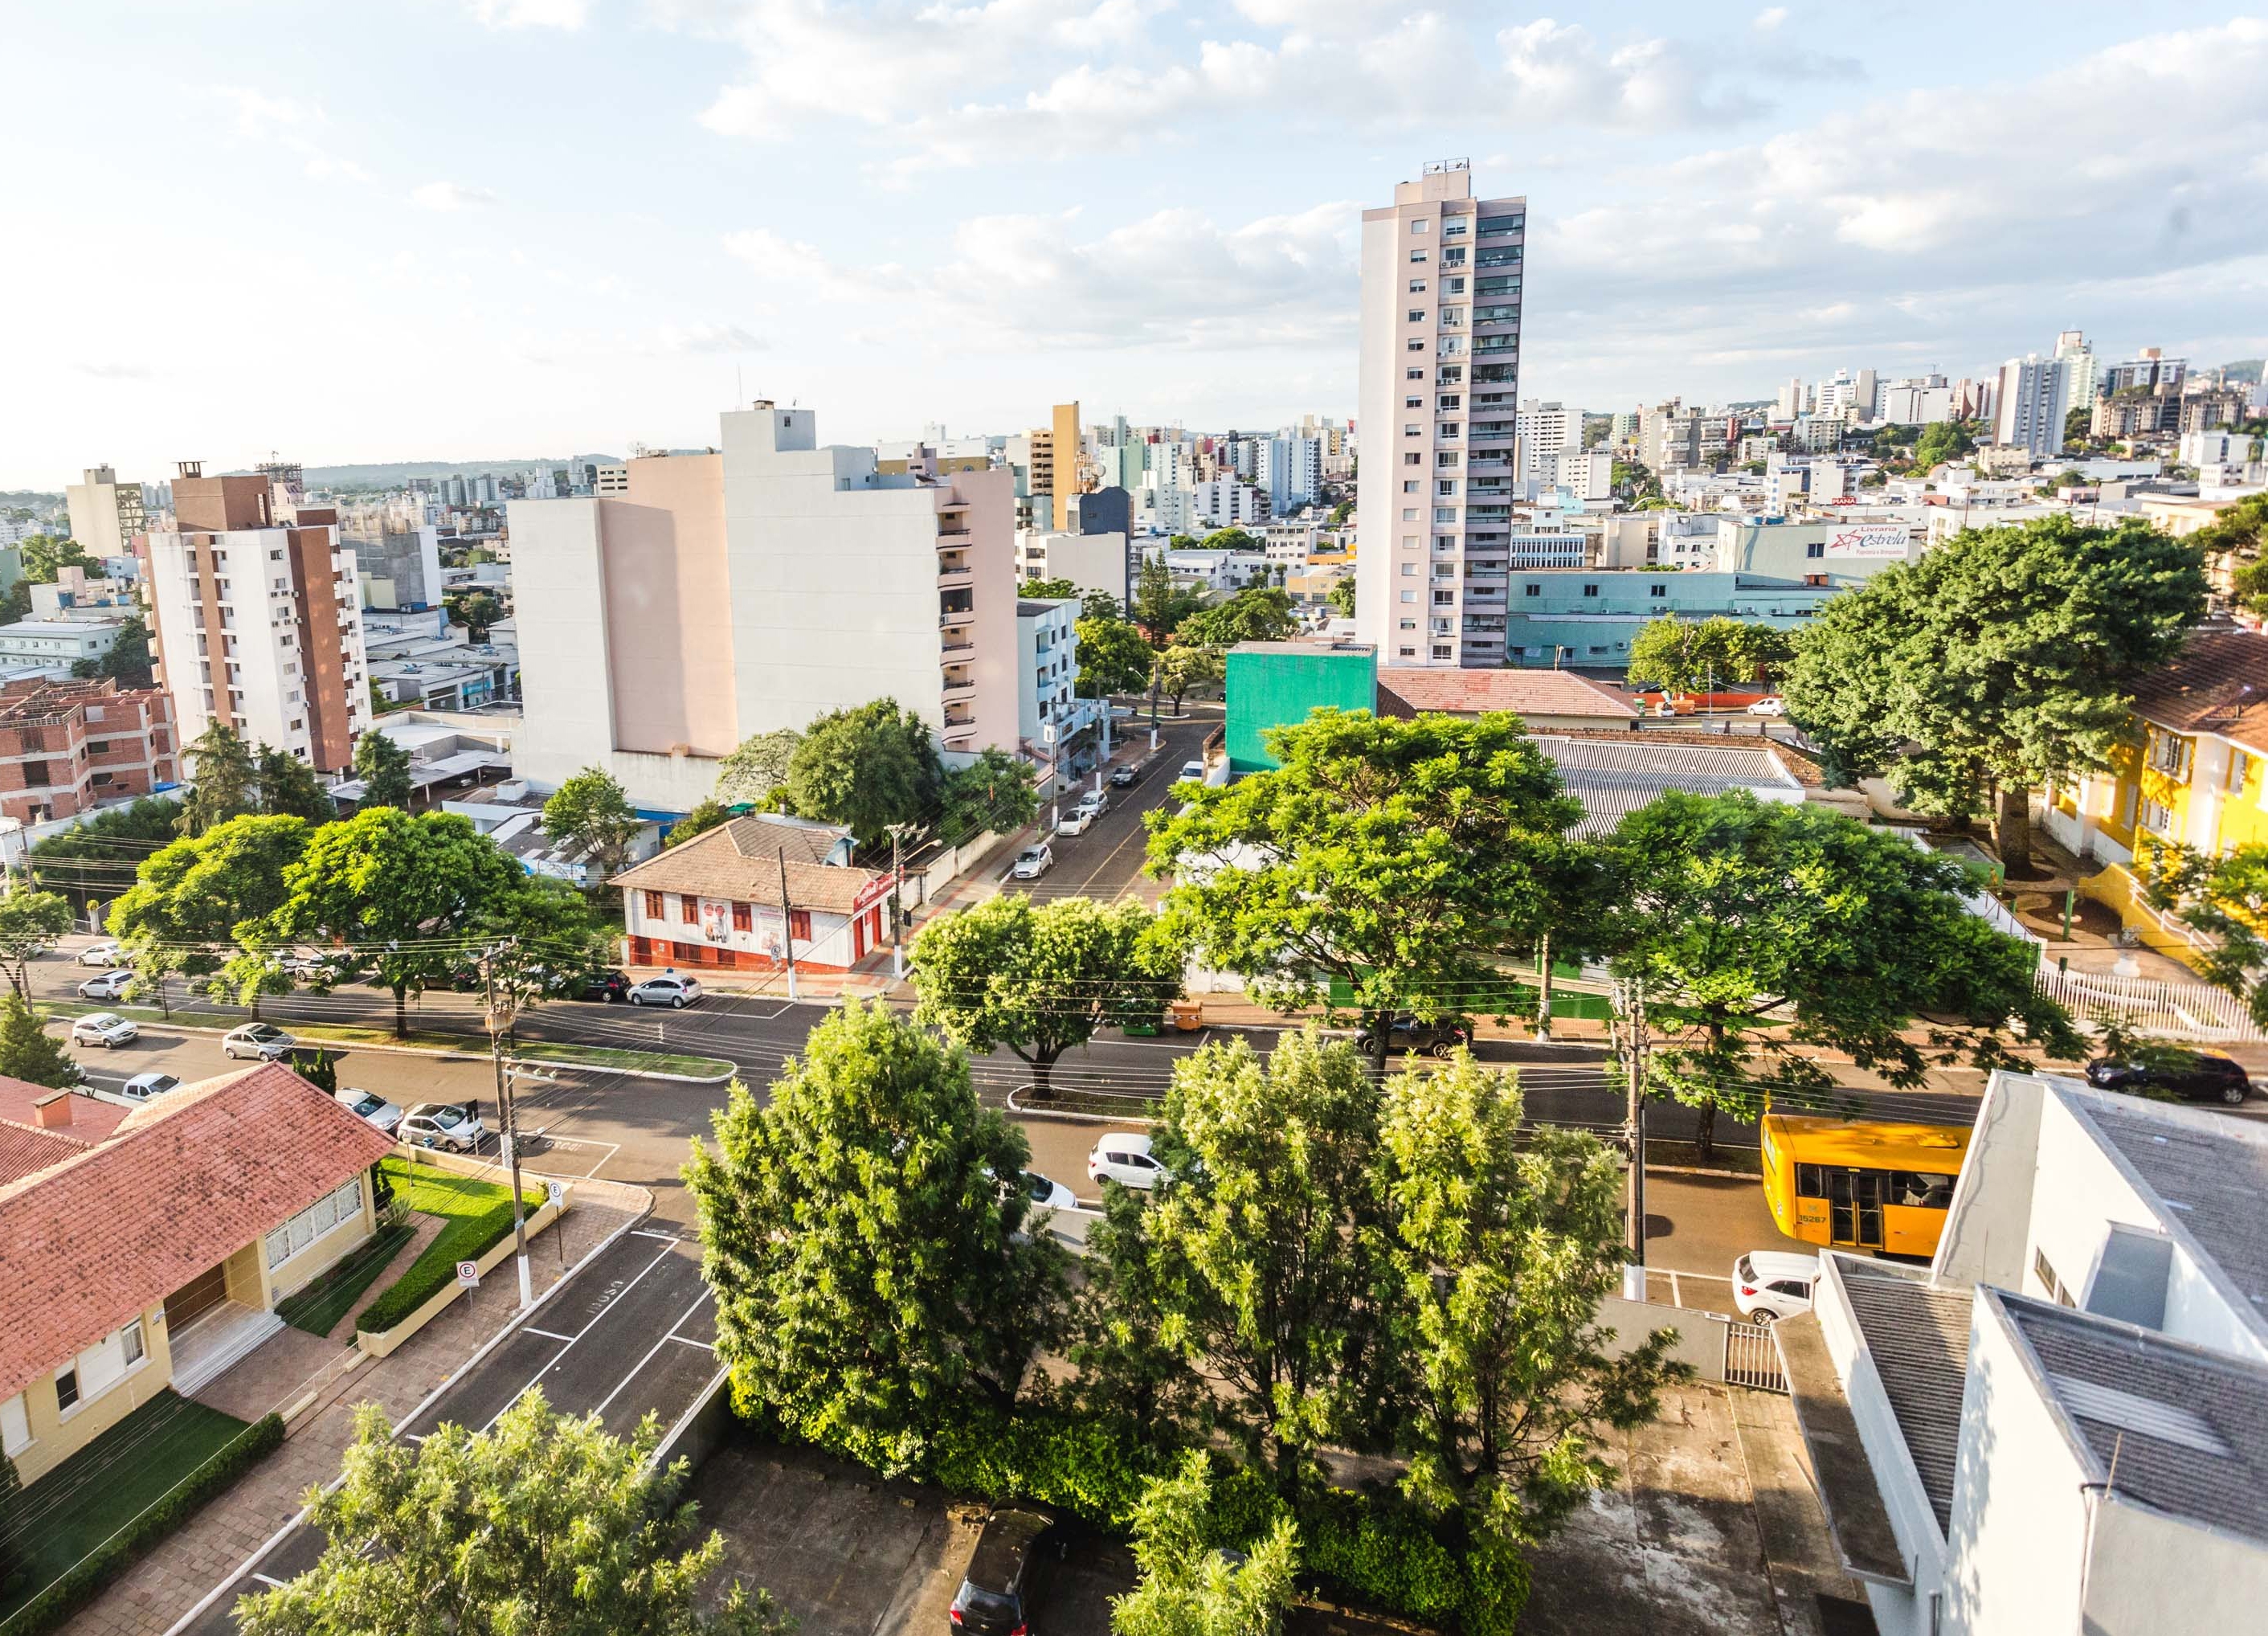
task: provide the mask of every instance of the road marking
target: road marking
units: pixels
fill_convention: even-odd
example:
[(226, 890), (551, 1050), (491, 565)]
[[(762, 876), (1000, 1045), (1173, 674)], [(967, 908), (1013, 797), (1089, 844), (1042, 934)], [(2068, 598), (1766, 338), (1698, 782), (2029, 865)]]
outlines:
[(571, 1342), (574, 1338), (571, 1336), (536, 1328), (531, 1325), (523, 1327), (523, 1333), (530, 1334), (562, 1342)]
[(674, 1243), (689, 1242), (680, 1235), (661, 1233), (643, 1229), (634, 1229), (631, 1235)]
[(545, 1361), (479, 1430), (483, 1433), (490, 1429), (507, 1410), (532, 1386), (552, 1369), (603, 1319), (606, 1310), (663, 1261), (670, 1257), (671, 1252), (665, 1249), (630, 1280), (610, 1288), (602, 1304), (589, 1322)]
[(693, 1338), (674, 1333), (666, 1338), (714, 1353), (715, 1349), (714, 1343), (701, 1341)]
[(1674, 1305), (1680, 1307), (1683, 1306), (1679, 1281), (1679, 1274), (1672, 1268), (1668, 1272)]
[(267, 1574), (254, 1571), (249, 1577), (274, 1588), (284, 1588), (285, 1582)]
[(625, 1374), (614, 1390), (589, 1413), (602, 1415), (607, 1407), (619, 1396), (643, 1368), (671, 1339), (677, 1338), (674, 1331), (696, 1315), (711, 1298), (710, 1293), (705, 1289), (666, 1335), (652, 1346), (633, 1368)]

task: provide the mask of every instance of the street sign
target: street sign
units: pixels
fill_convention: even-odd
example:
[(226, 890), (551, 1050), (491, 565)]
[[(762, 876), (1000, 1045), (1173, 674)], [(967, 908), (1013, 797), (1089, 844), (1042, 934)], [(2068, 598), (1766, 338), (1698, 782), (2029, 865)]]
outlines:
[(547, 1200), (549, 1206), (556, 1210), (563, 1206), (566, 1192), (566, 1185), (563, 1181), (556, 1179), (547, 1181)]
[(461, 1261), (456, 1264), (457, 1281), (460, 1286), (469, 1290), (477, 1288), (480, 1281), (478, 1264), (476, 1261)]

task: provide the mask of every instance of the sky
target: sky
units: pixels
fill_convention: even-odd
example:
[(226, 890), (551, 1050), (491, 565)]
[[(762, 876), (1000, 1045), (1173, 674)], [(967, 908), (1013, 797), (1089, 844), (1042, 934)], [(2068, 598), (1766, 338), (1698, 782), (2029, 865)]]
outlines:
[(1594, 20), (1448, 0), (77, 0), (11, 7), (0, 195), (0, 488), (58, 489), (92, 463), (155, 482), (177, 461), (485, 460), (710, 444), (719, 409), (759, 394), (813, 407), (829, 442), (1025, 429), (1072, 397), (1094, 417), (1250, 429), (1355, 409), (1359, 216), (1432, 158), (1469, 158), (1479, 192), (1529, 198), (1523, 394), (1606, 410), (1662, 398), (1753, 399), (1841, 367), (1966, 374), (2082, 328), (2104, 357), (2155, 344), (2206, 364), (2268, 352), (2268, 19), (2183, 4), (1668, 5), (1637, 0)]

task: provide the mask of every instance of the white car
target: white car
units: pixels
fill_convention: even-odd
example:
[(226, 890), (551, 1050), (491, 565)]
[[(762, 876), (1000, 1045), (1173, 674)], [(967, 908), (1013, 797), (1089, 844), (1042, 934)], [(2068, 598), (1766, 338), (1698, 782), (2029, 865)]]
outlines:
[(1151, 1154), (1151, 1138), (1147, 1133), (1112, 1132), (1100, 1139), (1088, 1156), (1087, 1169), (1091, 1181), (1114, 1181), (1123, 1186), (1144, 1191), (1152, 1190), (1167, 1173), (1164, 1166)]
[(271, 1024), (256, 1022), (242, 1026), (225, 1035), (223, 1043), (224, 1056), (230, 1060), (249, 1058), (267, 1061), (279, 1060), (297, 1044), (294, 1036)]
[(1066, 1186), (1036, 1172), (1027, 1170), (1021, 1173), (1021, 1178), (1033, 1209), (1065, 1210), (1076, 1208), (1077, 1199), (1072, 1190)]
[(81, 952), (76, 958), (79, 965), (111, 968), (124, 964), (126, 957), (122, 946), (114, 940), (98, 943)]
[(1778, 697), (1767, 697), (1755, 702), (1748, 707), (1748, 714), (1762, 717), (1784, 717), (1787, 714), (1784, 700)]
[(400, 1141), (424, 1148), (444, 1148), (464, 1153), (475, 1152), (487, 1135), (475, 1103), (420, 1103), (398, 1122), (394, 1133)]
[(333, 1093), (335, 1101), (382, 1132), (394, 1132), (405, 1116), (401, 1108), (374, 1093), (352, 1087), (340, 1087)]
[(1081, 803), (1063, 814), (1057, 826), (1056, 832), (1060, 835), (1075, 836), (1082, 834), (1091, 828), (1096, 815), (1094, 810)]
[(663, 975), (642, 982), (630, 989), (627, 997), (631, 1004), (640, 1006), (666, 1006), (680, 1008), (700, 999), (702, 994), (701, 985), (693, 978), (671, 975)]
[(1096, 816), (1109, 808), (1109, 799), (1107, 790), (1092, 790), (1080, 796), (1079, 807)]
[(1012, 872), (1013, 878), (1019, 880), (1037, 880), (1053, 866), (1052, 850), (1043, 843), (1023, 850), (1016, 858)]
[(1733, 1295), (1736, 1309), (1759, 1325), (1768, 1326), (1779, 1318), (1796, 1316), (1810, 1310), (1819, 1265), (1815, 1256), (1783, 1251), (1757, 1250), (1742, 1255), (1734, 1263)]
[(73, 1044), (98, 1044), (111, 1050), (138, 1038), (138, 1027), (133, 1021), (108, 1013), (96, 1013), (75, 1020), (70, 1026), (70, 1037)]
[(115, 1000), (124, 998), (128, 986), (135, 979), (131, 970), (121, 969), (107, 971), (83, 982), (77, 985), (77, 993), (83, 999), (103, 1000)]
[(1189, 781), (1203, 782), (1205, 776), (1205, 767), (1203, 760), (1192, 760), (1183, 763), (1179, 775), (1179, 781)]
[(152, 1071), (133, 1076), (125, 1081), (119, 1094), (139, 1105), (178, 1088), (181, 1082), (177, 1077), (165, 1072)]

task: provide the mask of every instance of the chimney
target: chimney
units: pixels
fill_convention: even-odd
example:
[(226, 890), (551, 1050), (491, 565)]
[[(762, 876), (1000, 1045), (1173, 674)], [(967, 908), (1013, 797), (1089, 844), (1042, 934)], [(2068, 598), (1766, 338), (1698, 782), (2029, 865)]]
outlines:
[(63, 1129), (71, 1126), (73, 1116), (71, 1105), (75, 1093), (60, 1089), (34, 1102), (35, 1124), (40, 1129)]

